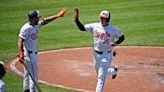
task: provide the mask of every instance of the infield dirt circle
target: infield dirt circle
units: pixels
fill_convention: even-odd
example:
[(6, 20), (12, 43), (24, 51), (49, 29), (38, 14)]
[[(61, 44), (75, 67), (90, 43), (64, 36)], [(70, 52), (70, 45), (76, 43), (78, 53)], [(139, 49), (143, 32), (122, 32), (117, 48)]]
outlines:
[[(113, 80), (111, 77), (107, 77), (105, 83), (104, 92), (164, 92), (164, 47), (154, 47), (148, 46), (150, 47), (140, 46), (141, 47), (133, 46), (120, 46), (113, 49), (116, 50), (118, 54), (114, 58), (112, 62), (111, 66), (115, 65), (119, 65), (119, 70), (116, 79)], [(93, 51), (91, 47), (83, 47), (85, 48), (80, 48), (64, 49), (51, 51), (41, 52), (38, 54), (39, 62), (38, 61), (39, 67), (39, 79), (48, 83), (52, 84), (61, 85), (65, 87), (68, 87), (78, 89), (82, 89), (88, 91), (94, 92), (95, 90), (96, 85), (97, 81), (97, 76), (94, 68), (93, 61)], [(22, 66), (20, 63), (16, 63), (16, 65), (15, 65), (19, 71), (23, 71)]]

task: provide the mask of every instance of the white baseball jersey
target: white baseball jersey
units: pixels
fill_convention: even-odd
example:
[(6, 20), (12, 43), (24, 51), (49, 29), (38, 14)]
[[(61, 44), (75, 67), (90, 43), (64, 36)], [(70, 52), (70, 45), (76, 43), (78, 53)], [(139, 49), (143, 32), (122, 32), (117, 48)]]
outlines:
[(38, 27), (42, 26), (41, 25), (41, 20), (40, 22), (39, 20), (38, 25), (33, 26), (28, 23), (27, 23), (24, 25), (23, 26), (20, 31), (19, 36), (20, 37), (23, 39), (24, 39), (24, 41), (23, 45), (24, 47), (23, 48), (25, 49), (23, 50), (34, 51), (38, 51), (38, 38), (37, 40), (38, 36)]
[(88, 32), (92, 32), (93, 33), (94, 45), (94, 50), (99, 51), (111, 51), (112, 49), (111, 42), (114, 42), (114, 38), (116, 37), (120, 37), (122, 35), (121, 32), (120, 32), (118, 27), (114, 26), (111, 24), (107, 25), (106, 27), (102, 27), (101, 23), (90, 23), (92, 24), (87, 24), (84, 26), (85, 28)]

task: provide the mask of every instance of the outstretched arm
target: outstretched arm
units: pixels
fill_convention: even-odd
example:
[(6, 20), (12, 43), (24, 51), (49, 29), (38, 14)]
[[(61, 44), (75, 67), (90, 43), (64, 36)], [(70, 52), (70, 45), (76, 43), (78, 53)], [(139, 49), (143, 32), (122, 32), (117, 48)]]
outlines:
[(41, 20), (43, 21), (42, 24), (43, 25), (47, 24), (56, 19), (64, 16), (67, 10), (66, 8), (61, 9), (63, 10), (59, 10), (61, 11), (57, 14), (43, 19)]
[(80, 9), (76, 8), (74, 10), (74, 16), (75, 22), (78, 28), (82, 31), (86, 31), (86, 30), (83, 24), (80, 22), (79, 17), (79, 10)]

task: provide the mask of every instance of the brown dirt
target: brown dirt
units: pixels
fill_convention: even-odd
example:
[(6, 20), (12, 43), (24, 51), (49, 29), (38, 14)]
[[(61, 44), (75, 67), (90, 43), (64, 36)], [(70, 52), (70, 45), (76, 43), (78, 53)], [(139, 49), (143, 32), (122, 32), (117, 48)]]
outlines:
[[(119, 65), (119, 69), (117, 78), (113, 80), (111, 77), (107, 77), (105, 84), (104, 91), (105, 92), (164, 92), (164, 47), (139, 47), (136, 46), (132, 47), (118, 47), (114, 49), (118, 52), (117, 56), (113, 59), (111, 66), (115, 65)], [(39, 54), (39, 79), (50, 83), (55, 84), (62, 85), (68, 87), (82, 89), (93, 91), (95, 90), (96, 85), (97, 81), (97, 77), (93, 64), (93, 53), (92, 48), (88, 47), (90, 48), (85, 48), (58, 50), (48, 52), (40, 53)], [(21, 65), (17, 63), (16, 66), (18, 69), (22, 71), (22, 65)]]

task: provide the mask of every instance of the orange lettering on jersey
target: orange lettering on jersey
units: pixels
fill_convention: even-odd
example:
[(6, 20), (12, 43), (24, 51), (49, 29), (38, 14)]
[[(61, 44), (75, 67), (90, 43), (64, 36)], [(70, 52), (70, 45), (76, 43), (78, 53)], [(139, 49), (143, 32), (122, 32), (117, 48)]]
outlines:
[(94, 34), (95, 39), (96, 38), (99, 38), (101, 36), (99, 32), (97, 30)]

